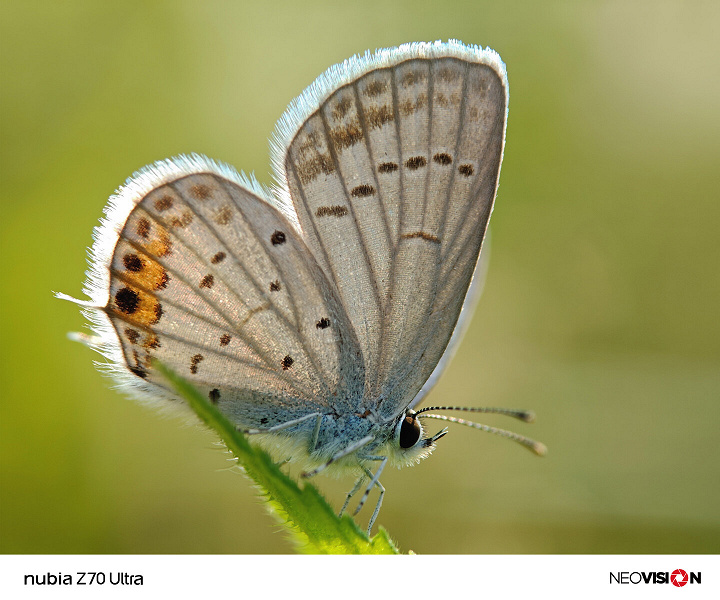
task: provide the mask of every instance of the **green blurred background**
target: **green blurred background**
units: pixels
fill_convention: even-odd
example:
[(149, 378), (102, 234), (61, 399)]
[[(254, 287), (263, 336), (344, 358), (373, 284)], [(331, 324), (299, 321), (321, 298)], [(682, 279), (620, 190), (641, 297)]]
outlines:
[[(51, 290), (81, 295), (86, 247), (108, 196), (135, 170), (152, 161), (185, 152), (202, 152), (270, 181), (267, 138), (286, 105), (329, 66), (359, 52), (409, 41), (457, 38), (497, 49), (508, 66), (511, 94), (507, 145), (493, 227), (492, 259), (484, 293), (466, 339), (428, 402), (533, 408), (539, 417), (533, 426), (487, 417), (484, 422), (509, 427), (546, 442), (551, 452), (541, 460), (512, 443), (456, 426), (431, 458), (413, 469), (386, 471), (382, 480), (388, 491), (379, 519), (404, 550), (428, 553), (720, 553), (720, 367), (720, 43), (718, 2), (388, 2), (305, 2), (4, 2), (0, 10), (2, 254), (0, 377), (2, 381), (0, 551), (8, 553), (289, 553), (293, 548), (210, 432), (162, 417), (123, 398), (93, 368), (94, 353), (64, 336), (84, 325), (76, 306), (53, 299)], [(352, 482), (317, 477), (316, 482), (338, 507)]]

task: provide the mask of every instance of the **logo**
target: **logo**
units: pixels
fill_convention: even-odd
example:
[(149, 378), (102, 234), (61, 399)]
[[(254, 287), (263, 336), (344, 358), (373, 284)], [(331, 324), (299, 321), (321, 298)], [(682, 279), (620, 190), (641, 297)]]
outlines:
[(668, 584), (672, 583), (675, 587), (683, 587), (688, 584), (701, 584), (701, 572), (686, 571), (682, 569), (675, 569), (672, 573), (665, 571), (634, 572), (626, 571), (610, 572), (610, 584)]
[(688, 576), (687, 572), (682, 569), (677, 569), (672, 572), (671, 579), (671, 583), (677, 587), (682, 587), (688, 583)]

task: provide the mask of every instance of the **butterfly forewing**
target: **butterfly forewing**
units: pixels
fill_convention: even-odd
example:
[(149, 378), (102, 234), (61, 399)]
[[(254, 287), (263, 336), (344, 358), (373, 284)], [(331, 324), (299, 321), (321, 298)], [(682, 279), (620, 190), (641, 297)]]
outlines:
[[(477, 271), (478, 257), (492, 209), (499, 174), (504, 138), (506, 107), (506, 89), (502, 81), (491, 68), (478, 66), (468, 68), (464, 83), (463, 117), (458, 131), (457, 162), (452, 174), (446, 211), (438, 210), (445, 218), (441, 243), (442, 252), (436, 275), (436, 293), (433, 310), (428, 319), (427, 331), (420, 334), (427, 342), (419, 362), (407, 376), (412, 381), (419, 372), (425, 377), (432, 371), (444, 353), (448, 337), (456, 325), (459, 313), (463, 307), (469, 283)], [(415, 385), (422, 385), (423, 381), (417, 381)]]
[(249, 426), (258, 424), (254, 416), (268, 414), (266, 403), (287, 407), (283, 414), (307, 413), (309, 407), (327, 407), (331, 399), (341, 404), (358, 395), (357, 380), (362, 378), (362, 361), (351, 328), (333, 290), (295, 229), (271, 204), (230, 180), (211, 172), (188, 174), (154, 188), (137, 203), (125, 222), (112, 258), (108, 313), (118, 335), (127, 364), (133, 373), (147, 382), (163, 385), (150, 360), (156, 357), (203, 390), (229, 414)]
[(370, 408), (381, 401), (380, 411), (387, 417), (407, 408), (443, 355), (454, 329), (475, 269), (495, 196), (504, 141), (507, 95), (504, 69), (495, 54), (469, 53), (461, 57), (447, 47), (433, 51), (390, 54), (376, 69), (349, 64), (329, 75), (343, 84), (318, 101), (290, 141), (283, 165), (287, 186), (308, 244), (328, 277), (332, 280), (357, 334), (368, 374), (364, 396)]

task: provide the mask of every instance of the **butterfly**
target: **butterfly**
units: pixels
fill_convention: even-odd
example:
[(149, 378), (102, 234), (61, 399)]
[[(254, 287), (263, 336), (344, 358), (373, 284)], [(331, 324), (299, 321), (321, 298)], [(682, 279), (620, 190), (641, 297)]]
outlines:
[(356, 515), (374, 487), (380, 492), (367, 532), (376, 520), (385, 490), (379, 479), (386, 465), (409, 466), (428, 456), (448, 429), (426, 435), (422, 420), (439, 418), (507, 436), (542, 455), (544, 446), (520, 435), (429, 411), (458, 410), (501, 413), (530, 422), (533, 414), (524, 410), (463, 407), (415, 408), (442, 374), (466, 327), (482, 283), (480, 255), (497, 189), (506, 131), (508, 88), (505, 66), (496, 52), (452, 40), (446, 43), (413, 43), (354, 57), (329, 69), (292, 102), (280, 120), (270, 143), (276, 186), (267, 189), (231, 167), (195, 154), (161, 161), (139, 170), (110, 198), (100, 225), (96, 228), (84, 292), (92, 299), (85, 301), (58, 294), (81, 305), (94, 333), (75, 336), (108, 359), (103, 366), (130, 394), (156, 403), (176, 399), (173, 390), (152, 365), (155, 358), (186, 378), (244, 432), (300, 463), (306, 477), (328, 470), (358, 477), (342, 508), (364, 487)]

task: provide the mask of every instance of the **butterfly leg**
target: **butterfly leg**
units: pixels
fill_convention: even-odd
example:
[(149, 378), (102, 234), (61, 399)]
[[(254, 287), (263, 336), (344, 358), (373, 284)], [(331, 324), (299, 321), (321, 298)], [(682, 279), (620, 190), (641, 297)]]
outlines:
[(320, 428), (322, 423), (322, 418), (323, 418), (322, 414), (317, 414), (316, 424), (314, 428), (310, 446), (309, 448), (310, 454), (316, 450), (318, 441)]
[(385, 492), (384, 486), (378, 480), (375, 485), (379, 488), (379, 496), (373, 514), (370, 519), (368, 524), (367, 535), (370, 536), (373, 525), (376, 520), (380, 510)]
[(374, 511), (369, 523), (367, 532), (369, 536), (380, 509), (385, 492), (384, 486), (379, 482), (379, 478), (388, 460), (387, 456), (364, 456), (362, 459), (380, 461), (380, 465), (374, 475), (367, 469), (363, 467), (367, 477), (369, 477), (370, 481), (357, 507), (354, 512), (354, 515), (357, 515), (364, 505), (372, 488), (377, 486), (379, 490), (379, 497)]
[(312, 470), (311, 471), (302, 473), (302, 477), (307, 478), (311, 477), (319, 473), (336, 461), (354, 452), (376, 439), (372, 436), (368, 435), (338, 452), (330, 458), (327, 462)]
[(342, 516), (348, 505), (351, 499), (358, 491), (368, 476), (362, 475), (357, 481), (351, 491), (348, 492), (346, 499), (342, 507), (338, 516)]
[(312, 418), (316, 418), (318, 423), (315, 428), (314, 439), (316, 443), (317, 439), (317, 433), (319, 430), (319, 424), (322, 419), (322, 414), (318, 413), (311, 413), (300, 418), (289, 421), (267, 428), (245, 428), (237, 427), (236, 429), (242, 433), (248, 435), (254, 435), (264, 433), (270, 433), (288, 428), (301, 423)]

